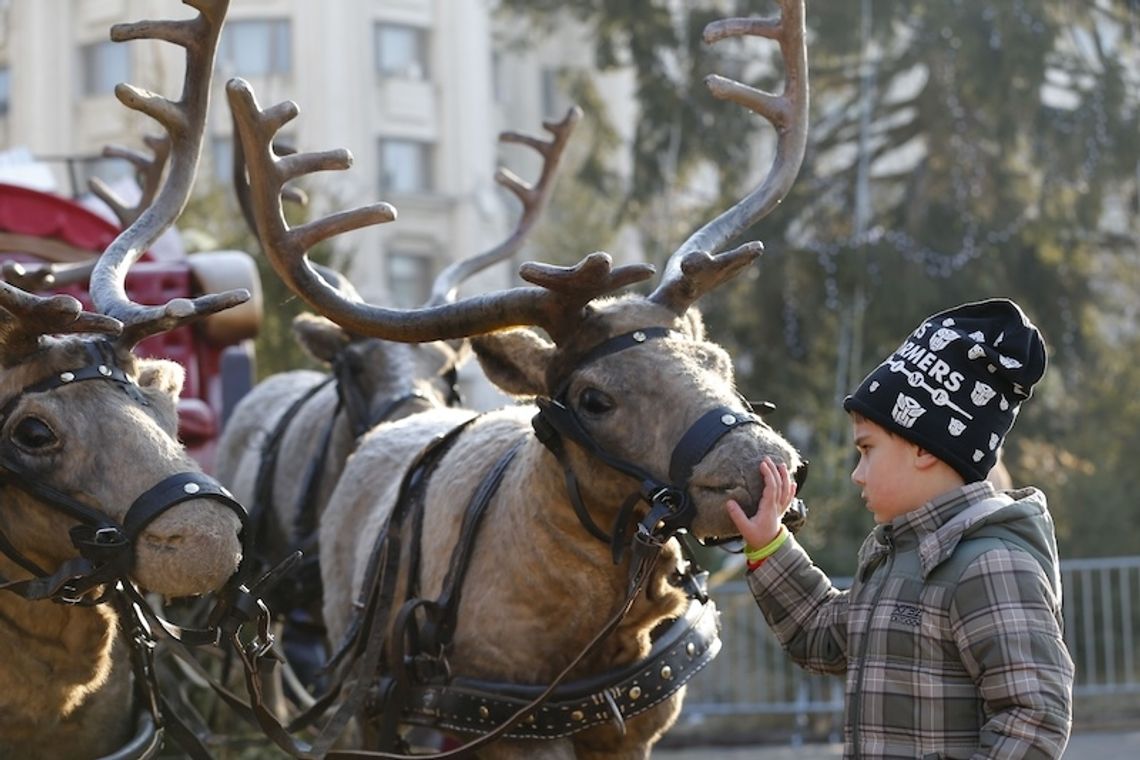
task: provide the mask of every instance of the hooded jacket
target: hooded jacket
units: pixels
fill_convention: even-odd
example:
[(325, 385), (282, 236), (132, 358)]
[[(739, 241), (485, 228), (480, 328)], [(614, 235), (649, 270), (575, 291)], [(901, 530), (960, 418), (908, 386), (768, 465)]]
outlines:
[(1054, 530), (1043, 493), (1033, 487), (998, 494), (987, 481), (958, 488), (887, 524), (877, 526), (863, 544), (851, 590), (838, 590), (792, 538), (748, 577), (750, 589), (780, 642), (795, 662), (814, 672), (846, 674), (845, 758), (1058, 758), (1066, 746), (1071, 726), (1074, 665), (1063, 640), (1061, 590)]

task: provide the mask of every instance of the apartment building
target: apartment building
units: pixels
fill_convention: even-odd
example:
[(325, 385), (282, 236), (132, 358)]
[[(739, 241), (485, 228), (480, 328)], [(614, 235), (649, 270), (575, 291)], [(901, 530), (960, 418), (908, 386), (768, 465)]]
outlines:
[[(525, 178), (538, 176), (538, 157), (520, 146), (498, 147), (496, 137), (503, 128), (544, 135), (541, 119), (560, 115), (568, 102), (556, 92), (558, 69), (587, 49), (567, 35), (526, 48), (496, 49), (496, 24), (517, 42), (526, 30), (496, 17), (491, 0), (232, 0), (219, 48), (199, 185), (228, 182), (233, 137), (223, 87), (228, 78), (239, 76), (251, 82), (263, 107), (288, 98), (300, 105), (301, 115), (282, 132), (301, 151), (347, 147), (356, 158), (352, 170), (307, 179), (310, 192), (328, 210), (384, 200), (396, 205), (400, 218), (391, 224), (351, 233), (340, 244), (338, 262), (369, 300), (403, 306), (423, 302), (434, 275), (450, 261), (490, 247), (508, 233), (518, 211), (517, 201), (492, 181), (500, 162)], [(191, 17), (195, 11), (176, 0), (0, 0), (0, 150), (22, 150), (47, 165), (57, 193), (83, 193), (90, 175), (113, 180), (130, 174), (127, 162), (96, 158), (108, 143), (141, 148), (141, 136), (157, 130), (153, 121), (122, 106), (113, 95), (114, 85), (126, 81), (176, 99), (181, 89), (182, 48), (154, 41), (110, 42), (109, 26), (123, 21)], [(471, 288), (501, 287), (516, 281), (508, 264), (475, 279)], [(523, 257), (542, 257), (540, 252), (524, 251)]]

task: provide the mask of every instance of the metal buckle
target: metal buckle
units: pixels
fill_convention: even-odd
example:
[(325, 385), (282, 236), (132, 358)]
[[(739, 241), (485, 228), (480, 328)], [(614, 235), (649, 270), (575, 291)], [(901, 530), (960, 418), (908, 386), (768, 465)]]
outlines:
[(76, 605), (82, 603), (82, 595), (76, 587), (72, 584), (66, 584), (61, 586), (55, 597), (56, 600), (62, 603), (72, 605)]
[(101, 545), (112, 545), (116, 543), (120, 543), (122, 538), (122, 534), (118, 527), (111, 526), (96, 529), (93, 536), (94, 543)]

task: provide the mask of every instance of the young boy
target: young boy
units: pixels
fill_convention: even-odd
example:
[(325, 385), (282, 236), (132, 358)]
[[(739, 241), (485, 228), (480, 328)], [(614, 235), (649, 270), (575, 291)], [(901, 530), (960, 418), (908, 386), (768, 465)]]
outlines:
[(1013, 301), (997, 299), (962, 305), (927, 318), (845, 401), (859, 458), (852, 477), (877, 525), (859, 552), (857, 572), (849, 592), (836, 589), (779, 522), (797, 491), (784, 464), (761, 463), (765, 489), (755, 513), (750, 516), (731, 499), (726, 508), (748, 545), (749, 585), (766, 619), (792, 659), (811, 671), (846, 675), (845, 758), (1058, 758), (1064, 750), (1070, 733), (1073, 664), (1062, 637), (1061, 591), (1054, 529), (1043, 492), (1031, 487), (999, 493), (985, 479), (1022, 403), (1045, 371), (1046, 353), (1040, 333)]

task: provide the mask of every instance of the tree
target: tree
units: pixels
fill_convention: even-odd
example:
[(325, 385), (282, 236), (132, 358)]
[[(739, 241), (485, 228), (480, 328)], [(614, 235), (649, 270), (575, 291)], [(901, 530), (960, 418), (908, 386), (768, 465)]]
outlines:
[[(1059, 0), (865, 0), (849, 3), (807, 3), (813, 105), (811, 140), (800, 178), (785, 202), (746, 237), (764, 239), (769, 252), (753, 270), (703, 305), (712, 332), (738, 359), (741, 387), (750, 397), (771, 399), (781, 406), (774, 418), (814, 461), (807, 493), (814, 510), (805, 539), (828, 569), (845, 573), (868, 523), (847, 477), (852, 457), (841, 399), (923, 316), (956, 303), (999, 295), (1015, 298), (1040, 326), (1051, 349), (1051, 369), (1008, 440), (1007, 462), (1017, 482), (1041, 485), (1051, 497), (1064, 552), (1071, 556), (1124, 549), (1075, 527), (1140, 512), (1128, 486), (1135, 476), (1120, 452), (1140, 420), (1123, 392), (1140, 384), (1140, 372), (1120, 357), (1138, 341), (1126, 318), (1139, 276), (1136, 258), (1137, 168), (1140, 164), (1140, 49), (1130, 3), (1118, 0), (1075, 3)], [(718, 169), (721, 201), (739, 194), (755, 149), (766, 125), (709, 101), (700, 78), (711, 72), (756, 74), (735, 49), (707, 51), (699, 47), (699, 29), (721, 3), (503, 0), (502, 6), (546, 20), (566, 13), (593, 29), (597, 64), (633, 66), (640, 109), (626, 204), (629, 220), (653, 205), (654, 195), (709, 163)], [(772, 12), (771, 2), (737, 2), (737, 13)], [(779, 90), (778, 66), (771, 66), (759, 85)]]

